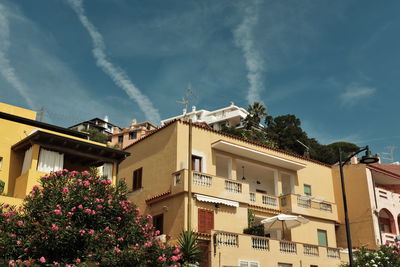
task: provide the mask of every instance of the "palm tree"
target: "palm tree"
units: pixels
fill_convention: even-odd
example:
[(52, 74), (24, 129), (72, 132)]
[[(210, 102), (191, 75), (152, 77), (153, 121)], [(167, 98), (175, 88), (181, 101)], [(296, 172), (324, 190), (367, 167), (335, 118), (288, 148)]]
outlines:
[(262, 103), (258, 102), (255, 102), (249, 106), (247, 110), (249, 113), (250, 114), (246, 117), (245, 122), (246, 128), (249, 129), (253, 127), (257, 127), (258, 128), (262, 118), (263, 120), (267, 115), (266, 108)]
[(178, 243), (181, 251), (183, 255), (183, 266), (189, 266), (189, 264), (195, 264), (201, 262), (202, 258), (202, 252), (197, 241), (198, 237), (196, 233), (191, 230), (189, 231), (182, 231), (178, 239)]

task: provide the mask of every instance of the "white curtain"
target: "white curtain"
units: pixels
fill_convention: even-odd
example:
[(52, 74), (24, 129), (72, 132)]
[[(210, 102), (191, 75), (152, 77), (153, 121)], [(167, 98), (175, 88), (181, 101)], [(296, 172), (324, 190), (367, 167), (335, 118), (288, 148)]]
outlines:
[(105, 176), (108, 178), (106, 179), (112, 180), (112, 178), (113, 164), (111, 163), (106, 163), (100, 167), (100, 176)]
[(25, 151), (24, 159), (22, 168), (21, 175), (25, 173), (29, 170), (31, 164), (32, 156), (32, 147), (29, 148), (29, 149)]
[(40, 152), (38, 168), (38, 171), (47, 172), (62, 170), (63, 169), (64, 155), (64, 154), (48, 150), (41, 148)]

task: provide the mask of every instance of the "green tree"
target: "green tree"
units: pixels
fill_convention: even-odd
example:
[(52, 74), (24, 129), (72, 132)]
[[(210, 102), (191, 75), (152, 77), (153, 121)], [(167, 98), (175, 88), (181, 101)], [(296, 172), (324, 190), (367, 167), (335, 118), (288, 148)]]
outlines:
[(34, 187), (30, 194), (26, 198), (22, 208), (18, 210), (7, 205), (0, 206), (0, 266), (16, 264), (22, 266), (33, 264), (37, 266), (73, 266), (84, 266), (98, 264), (102, 266), (170, 266), (176, 264), (181, 256), (179, 248), (163, 243), (155, 237), (160, 233), (154, 229), (150, 221), (152, 216), (143, 216), (139, 214), (139, 210), (126, 198), (127, 188), (124, 183), (120, 183), (116, 186), (112, 186), (109, 180), (92, 174), (86, 171), (81, 173), (64, 171), (55, 172), (40, 178), (40, 185)]
[(89, 134), (89, 138), (90, 140), (106, 144), (108, 140), (108, 136), (99, 130), (94, 128), (90, 128), (90, 129), (83, 131)]
[[(400, 256), (399, 258), (400, 248), (399, 250), (400, 243), (396, 243), (392, 244), (387, 244), (380, 247), (378, 251), (368, 250), (362, 248), (354, 253), (354, 267), (362, 267), (366, 266), (377, 267), (391, 267), (400, 266)], [(343, 264), (342, 267), (348, 267), (350, 264)]]
[(202, 260), (203, 255), (198, 243), (198, 236), (195, 232), (191, 231), (182, 231), (178, 239), (178, 244), (180, 248), (182, 255), (181, 263), (183, 263), (183, 266), (188, 266), (189, 264), (193, 264), (200, 263)]
[(255, 102), (249, 106), (247, 110), (249, 114), (247, 116), (244, 121), (246, 129), (250, 130), (253, 127), (260, 128), (259, 126), (262, 121), (267, 115), (266, 109), (264, 105), (259, 102)]
[(268, 116), (265, 122), (267, 127), (265, 129), (266, 135), (268, 139), (275, 143), (278, 148), (301, 155), (304, 155), (306, 148), (297, 141), (299, 141), (307, 145), (308, 141), (308, 137), (306, 132), (302, 130), (300, 120), (294, 115), (289, 114), (281, 116), (274, 117)]

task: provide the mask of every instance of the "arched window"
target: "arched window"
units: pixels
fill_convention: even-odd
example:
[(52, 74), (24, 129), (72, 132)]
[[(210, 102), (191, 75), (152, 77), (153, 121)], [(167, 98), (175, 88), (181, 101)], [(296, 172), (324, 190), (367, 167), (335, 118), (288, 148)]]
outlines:
[(380, 231), (383, 232), (389, 233), (396, 234), (395, 224), (393, 215), (386, 209), (382, 209), (379, 213), (379, 223)]

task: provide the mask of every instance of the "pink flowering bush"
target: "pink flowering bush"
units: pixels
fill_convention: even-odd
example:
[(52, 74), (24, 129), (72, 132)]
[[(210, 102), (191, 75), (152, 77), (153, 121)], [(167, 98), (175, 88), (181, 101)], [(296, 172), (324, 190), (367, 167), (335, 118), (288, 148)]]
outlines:
[(0, 206), (0, 266), (178, 266), (182, 255), (176, 247), (163, 243), (156, 238), (158, 233), (150, 222), (151, 216), (141, 216), (139, 211), (126, 197), (127, 188), (123, 182), (114, 187), (110, 181), (87, 172), (69, 172), (65, 169), (40, 178), (40, 186), (35, 186), (31, 192), (26, 198), (22, 207), (18, 209), (4, 205)]

